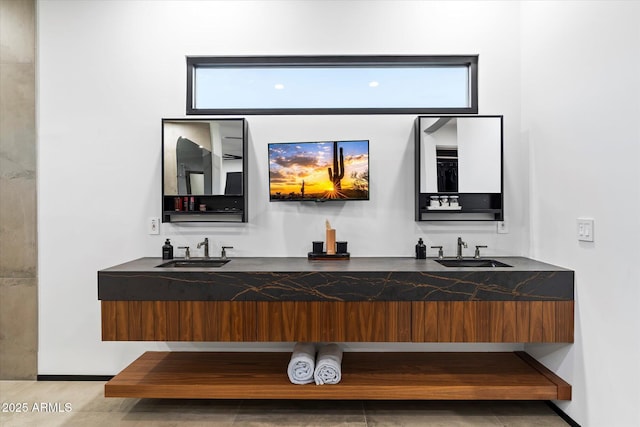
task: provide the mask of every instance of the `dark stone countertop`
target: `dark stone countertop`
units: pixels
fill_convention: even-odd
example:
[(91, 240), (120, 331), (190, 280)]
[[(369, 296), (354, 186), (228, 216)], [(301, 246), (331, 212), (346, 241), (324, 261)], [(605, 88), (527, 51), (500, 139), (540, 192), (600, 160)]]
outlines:
[(444, 267), (431, 258), (424, 260), (410, 258), (376, 257), (310, 261), (306, 258), (253, 258), (233, 258), (224, 266), (213, 268), (158, 268), (164, 261), (159, 258), (142, 258), (98, 271), (98, 299), (103, 300), (185, 300), (250, 301), (550, 301), (574, 300), (574, 271), (522, 257), (491, 257), (512, 267), (476, 267), (472, 268)]

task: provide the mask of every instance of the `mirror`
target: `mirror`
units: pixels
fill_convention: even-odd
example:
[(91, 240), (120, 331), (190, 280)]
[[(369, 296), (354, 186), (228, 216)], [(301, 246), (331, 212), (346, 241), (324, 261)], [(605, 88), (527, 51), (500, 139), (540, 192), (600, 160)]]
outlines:
[(419, 183), (420, 193), (502, 193), (502, 116), (424, 116), (419, 118), (420, 160), (420, 172)]
[(164, 119), (162, 128), (163, 138), (163, 165), (164, 195), (216, 195), (243, 196), (243, 153), (244, 128), (242, 119)]

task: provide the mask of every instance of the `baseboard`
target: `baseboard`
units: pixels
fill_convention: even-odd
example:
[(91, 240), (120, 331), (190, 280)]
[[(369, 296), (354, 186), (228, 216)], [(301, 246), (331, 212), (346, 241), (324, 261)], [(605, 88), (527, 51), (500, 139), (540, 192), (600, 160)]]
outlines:
[(109, 381), (114, 377), (111, 375), (37, 375), (37, 380), (40, 381)]
[(574, 420), (551, 401), (546, 401), (547, 405), (559, 416), (572, 427), (581, 427), (579, 423), (578, 423)]

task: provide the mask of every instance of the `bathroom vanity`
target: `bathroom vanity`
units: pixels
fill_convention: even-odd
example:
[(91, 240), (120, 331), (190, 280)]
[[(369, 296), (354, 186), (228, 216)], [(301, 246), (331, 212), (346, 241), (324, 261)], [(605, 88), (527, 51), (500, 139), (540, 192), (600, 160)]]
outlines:
[[(520, 257), (494, 258), (509, 267), (445, 267), (433, 259), (393, 258), (353, 258), (348, 261), (311, 261), (306, 258), (238, 258), (208, 266), (197, 265), (157, 267), (164, 262), (158, 258), (142, 258), (98, 272), (98, 294), (102, 309), (102, 339), (106, 341), (138, 341), (333, 342), (456, 343), (573, 343), (574, 271)], [(290, 353), (146, 352), (106, 385), (106, 397), (200, 398), (393, 399), (570, 399), (572, 387), (524, 352), (344, 353), (343, 378), (339, 385), (322, 387), (292, 385), (285, 374)]]

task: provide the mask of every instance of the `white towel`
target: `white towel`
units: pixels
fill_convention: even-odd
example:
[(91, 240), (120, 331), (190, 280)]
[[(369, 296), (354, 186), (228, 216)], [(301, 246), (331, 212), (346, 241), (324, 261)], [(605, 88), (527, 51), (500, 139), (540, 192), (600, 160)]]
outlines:
[(342, 351), (337, 344), (328, 344), (320, 348), (318, 352), (314, 374), (314, 378), (316, 385), (329, 384), (336, 384), (340, 382), (341, 378), (341, 371)]
[(312, 343), (296, 343), (289, 363), (287, 372), (290, 380), (294, 384), (308, 384), (314, 381), (313, 377), (315, 365), (315, 345)]

